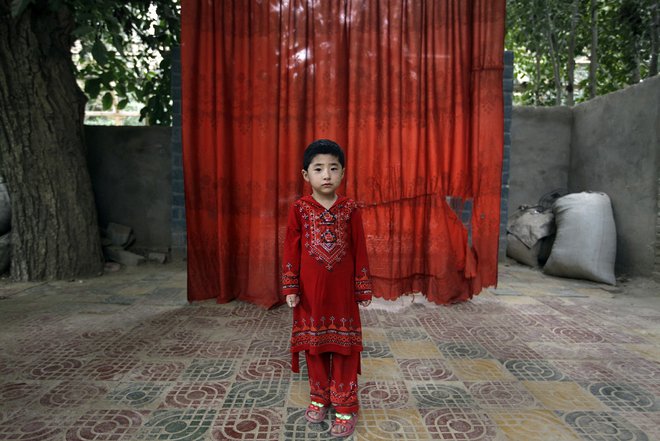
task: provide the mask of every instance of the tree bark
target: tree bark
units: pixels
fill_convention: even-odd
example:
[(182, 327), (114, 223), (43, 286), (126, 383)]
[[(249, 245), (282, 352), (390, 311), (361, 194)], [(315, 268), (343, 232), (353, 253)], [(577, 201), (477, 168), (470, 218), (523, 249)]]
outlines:
[(538, 106), (541, 102), (540, 97), (541, 75), (541, 57), (538, 49), (535, 53), (535, 69), (534, 92), (534, 105)]
[(649, 66), (649, 78), (658, 74), (658, 44), (660, 28), (660, 1), (656, 1), (651, 7), (650, 33), (651, 55)]
[(591, 16), (591, 44), (590, 57), (589, 80), (589, 95), (590, 99), (596, 98), (597, 92), (597, 81), (598, 59), (598, 7), (597, 0), (591, 0), (590, 8)]
[(99, 275), (103, 266), (97, 217), (87, 165), (83, 133), (83, 124), (85, 97), (77, 85), (70, 50), (72, 39), (73, 20), (69, 11), (62, 7), (56, 12), (49, 10), (46, 1), (39, 0), (16, 18), (10, 17), (9, 0), (0, 0), (0, 127), (0, 172), (7, 181), (12, 204), (12, 249), (11, 278), (18, 281), (64, 279)]
[(556, 105), (562, 105), (562, 92), (561, 77), (558, 52), (556, 45), (556, 36), (551, 18), (549, 12), (547, 4), (545, 10), (547, 25), (547, 35), (550, 51), (550, 57), (552, 64), (556, 95)]
[(575, 82), (574, 78), (575, 70), (575, 47), (576, 33), (579, 16), (579, 10), (580, 0), (573, 0), (570, 32), (569, 37), (567, 71), (568, 82), (567, 87), (567, 96), (566, 103), (569, 107), (574, 105), (574, 92)]

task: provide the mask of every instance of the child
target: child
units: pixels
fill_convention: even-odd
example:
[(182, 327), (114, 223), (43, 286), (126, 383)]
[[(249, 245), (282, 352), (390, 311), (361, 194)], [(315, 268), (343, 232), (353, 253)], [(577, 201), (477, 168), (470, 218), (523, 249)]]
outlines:
[(304, 414), (307, 420), (315, 424), (324, 420), (331, 404), (335, 408), (336, 416), (331, 428), (331, 436), (344, 437), (351, 435), (355, 428), (358, 413), (357, 376), (360, 372), (360, 353), (362, 349), (361, 326), (358, 305), (368, 306), (372, 297), (365, 240), (360, 213), (355, 202), (336, 193), (344, 174), (344, 152), (334, 141), (322, 139), (311, 143), (304, 152), (302, 176), (312, 187), (312, 195), (302, 197), (293, 204), (289, 213), (283, 260), (282, 289), (289, 307), (293, 308), (293, 327), (291, 345), (293, 372), (299, 372), (299, 353), (304, 350), (309, 374), (311, 403)]

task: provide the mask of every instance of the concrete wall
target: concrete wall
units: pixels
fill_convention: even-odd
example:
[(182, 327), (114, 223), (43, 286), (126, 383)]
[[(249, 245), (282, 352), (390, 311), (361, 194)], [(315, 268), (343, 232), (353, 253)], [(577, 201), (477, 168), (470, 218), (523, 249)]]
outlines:
[(168, 251), (171, 244), (170, 221), (172, 196), (171, 187), (171, 129), (167, 127), (122, 127), (86, 126), (85, 134), (88, 151), (88, 162), (99, 218), (99, 224), (105, 228), (110, 221), (132, 227), (136, 238), (134, 246), (136, 250)]
[(651, 276), (656, 272), (660, 278), (660, 105), (660, 77), (655, 77), (635, 86), (600, 97), (572, 108), (564, 107), (545, 108), (517, 107), (513, 109), (510, 177), (509, 182), (509, 214), (522, 204), (534, 205), (541, 196), (557, 188), (564, 188), (573, 193), (588, 190), (606, 192), (612, 200), (617, 231), (617, 254), (616, 271), (618, 275)]
[(658, 218), (658, 151), (660, 147), (660, 77), (657, 76), (632, 87), (588, 101), (575, 107), (573, 111), (574, 122), (573, 126), (569, 191), (576, 192), (587, 190), (607, 192), (612, 201), (617, 231), (617, 273), (649, 276), (653, 273), (656, 251), (656, 226)]
[(560, 188), (567, 189), (570, 164), (570, 152), (572, 117), (572, 110), (567, 107), (538, 108), (532, 107), (514, 107), (511, 130), (511, 144), (508, 211), (510, 215), (521, 205), (535, 205), (541, 196)]
[[(617, 273), (649, 276), (660, 271), (660, 174), (658, 170), (660, 163), (660, 77), (616, 93), (601, 97), (573, 108), (552, 108), (514, 107), (512, 112), (510, 159), (508, 170), (508, 210), (511, 214), (522, 204), (534, 205), (546, 193), (561, 188), (572, 191), (593, 190), (606, 192), (612, 197), (618, 233)], [(171, 227), (175, 221), (172, 212), (183, 217), (183, 211), (172, 205), (173, 186), (172, 170), (180, 167), (180, 156), (173, 157), (171, 147), (179, 134), (169, 128), (149, 127), (102, 127), (88, 126), (86, 130), (90, 171), (97, 203), (100, 225), (105, 226), (110, 221), (128, 225), (134, 228), (138, 248), (160, 250), (176, 247), (172, 242)], [(179, 177), (174, 179), (178, 186), (183, 186)], [(185, 232), (185, 219), (179, 227)]]

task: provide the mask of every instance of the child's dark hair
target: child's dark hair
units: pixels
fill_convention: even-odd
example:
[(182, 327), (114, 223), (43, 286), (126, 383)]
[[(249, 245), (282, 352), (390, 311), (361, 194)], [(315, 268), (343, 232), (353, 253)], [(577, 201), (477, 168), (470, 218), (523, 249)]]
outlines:
[(314, 157), (320, 154), (328, 154), (336, 157), (343, 169), (345, 166), (345, 158), (344, 153), (340, 146), (334, 141), (327, 139), (318, 139), (309, 144), (306, 149), (303, 156), (303, 169), (307, 170), (311, 163)]

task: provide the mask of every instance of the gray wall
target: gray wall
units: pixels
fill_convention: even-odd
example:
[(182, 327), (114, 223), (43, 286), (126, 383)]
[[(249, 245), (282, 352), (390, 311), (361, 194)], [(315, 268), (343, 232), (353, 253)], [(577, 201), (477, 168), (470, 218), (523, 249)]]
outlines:
[(540, 197), (556, 189), (567, 189), (570, 164), (570, 153), (572, 114), (571, 108), (565, 107), (540, 108), (530, 107), (514, 107), (511, 130), (511, 153), (510, 164), (508, 213), (512, 214), (520, 205), (536, 205)]
[(572, 108), (564, 107), (543, 108), (515, 107), (513, 111), (510, 178), (509, 183), (509, 214), (513, 212), (521, 204), (534, 205), (542, 195), (558, 188), (565, 188), (572, 193), (588, 190), (606, 192), (612, 200), (617, 230), (617, 252), (616, 271), (618, 275), (653, 276), (654, 270), (660, 273), (660, 231), (659, 206), (660, 178), (658, 170), (660, 162), (660, 77), (655, 77), (635, 86), (600, 97)]
[(652, 275), (655, 260), (657, 209), (657, 164), (660, 145), (660, 77), (656, 76), (630, 88), (600, 97), (575, 107), (573, 111), (574, 119), (569, 180), (569, 189), (573, 192), (588, 190), (601, 191), (609, 195), (612, 201), (617, 231), (617, 272), (634, 275)]
[[(522, 204), (533, 205), (545, 194), (559, 188), (575, 191), (590, 190), (607, 192), (612, 198), (618, 233), (617, 273), (649, 276), (660, 270), (660, 200), (659, 148), (660, 142), (660, 76), (622, 91), (599, 98), (573, 108), (561, 107), (548, 108), (514, 107), (511, 124), (508, 209), (511, 214)], [(179, 133), (163, 127), (107, 127), (87, 126), (86, 130), (90, 171), (97, 203), (100, 224), (105, 227), (109, 221), (130, 225), (136, 233), (136, 247), (141, 249), (166, 250), (174, 246), (171, 233), (172, 213), (180, 210), (172, 205), (172, 166), (180, 167), (180, 158), (173, 158), (170, 146)]]
[(172, 193), (171, 188), (171, 129), (167, 127), (122, 127), (86, 126), (85, 134), (88, 151), (88, 162), (99, 218), (99, 224), (105, 228), (110, 221), (132, 227), (136, 238), (134, 250), (168, 251), (171, 244), (170, 222)]

